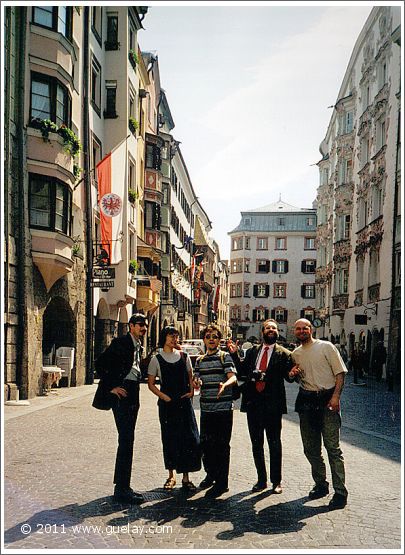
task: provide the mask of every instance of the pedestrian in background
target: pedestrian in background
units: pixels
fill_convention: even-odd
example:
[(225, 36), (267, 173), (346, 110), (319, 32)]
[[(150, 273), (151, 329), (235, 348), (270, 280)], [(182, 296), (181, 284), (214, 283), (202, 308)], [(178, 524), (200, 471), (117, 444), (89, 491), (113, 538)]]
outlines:
[(264, 452), (264, 433), (266, 433), (270, 456), (270, 477), (273, 487), (272, 492), (278, 494), (282, 494), (282, 445), (281, 441), (282, 415), (287, 413), (286, 394), (284, 380), (293, 381), (288, 375), (294, 364), (291, 356), (291, 352), (276, 343), (279, 336), (277, 322), (271, 318), (262, 323), (262, 331), (263, 341), (261, 345), (252, 346), (247, 352), (243, 361), (239, 359), (236, 342), (228, 341), (228, 348), (235, 363), (238, 373), (238, 380), (244, 382), (241, 388), (242, 395), (241, 412), (246, 412), (249, 432), (255, 466), (257, 473), (257, 482), (252, 489), (254, 493), (268, 488), (267, 475)]
[(302, 344), (293, 351), (292, 356), (296, 365), (290, 374), (298, 377), (300, 387), (294, 408), (299, 415), (301, 436), (305, 454), (311, 466), (312, 476), (315, 483), (313, 488), (309, 493), (309, 499), (316, 499), (326, 496), (329, 492), (329, 484), (326, 479), (326, 468), (322, 453), (322, 440), (327, 452), (332, 476), (332, 481), (335, 492), (329, 504), (329, 510), (345, 508), (347, 502), (348, 492), (345, 485), (345, 471), (343, 454), (340, 445), (340, 429), (341, 425), (340, 404), (341, 393), (343, 388), (347, 369), (337, 349), (331, 342), (312, 338), (312, 324), (306, 319), (300, 319), (295, 322), (294, 329), (295, 335)]
[(135, 428), (139, 407), (139, 385), (141, 377), (140, 363), (142, 348), (141, 341), (148, 328), (148, 321), (145, 315), (139, 313), (133, 315), (129, 320), (129, 331), (126, 335), (113, 339), (111, 343), (95, 362), (95, 368), (100, 380), (93, 402), (93, 406), (98, 409), (107, 410), (112, 409), (118, 433), (118, 447), (116, 457), (114, 476), (114, 501), (134, 504), (143, 502), (143, 496), (133, 490), (130, 486), (132, 469)]
[[(169, 475), (164, 485), (164, 489), (171, 491), (176, 484), (176, 473), (183, 473), (182, 484), (182, 490), (189, 492), (195, 491), (197, 487), (189, 480), (189, 472), (194, 472), (201, 469), (200, 441), (192, 400), (194, 394), (192, 365), (189, 356), (179, 349), (178, 339), (180, 334), (174, 326), (166, 326), (161, 332), (159, 340), (160, 352), (151, 359), (148, 369), (148, 387), (158, 398), (158, 407), (165, 468), (169, 471)], [(157, 376), (160, 382), (160, 390), (155, 384)]]
[(351, 366), (353, 370), (353, 385), (360, 385), (364, 386), (367, 384), (363, 381), (359, 381), (363, 375), (363, 357), (360, 352), (358, 347), (354, 347), (351, 353), (350, 360)]
[(387, 352), (385, 347), (382, 341), (378, 341), (373, 351), (371, 359), (371, 364), (372, 370), (376, 377), (376, 381), (381, 381), (383, 372), (383, 366), (386, 362), (387, 356)]
[(200, 434), (203, 464), (207, 475), (200, 484), (201, 489), (209, 488), (206, 493), (206, 497), (216, 498), (229, 490), (228, 485), (230, 457), (230, 444), (233, 420), (233, 404), (232, 387), (236, 382), (236, 371), (231, 355), (219, 349), (219, 343), (222, 337), (220, 329), (214, 324), (210, 324), (202, 331), (206, 352), (196, 360), (195, 373), (196, 377), (195, 382), (196, 389), (200, 385)]

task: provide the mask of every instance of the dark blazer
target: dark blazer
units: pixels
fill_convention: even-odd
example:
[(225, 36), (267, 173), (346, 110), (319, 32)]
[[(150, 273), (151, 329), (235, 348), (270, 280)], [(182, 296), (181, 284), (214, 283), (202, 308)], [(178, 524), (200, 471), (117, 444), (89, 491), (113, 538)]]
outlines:
[(111, 343), (101, 355), (95, 360), (95, 368), (100, 380), (92, 405), (97, 409), (106, 410), (110, 409), (116, 396), (110, 392), (115, 387), (123, 385), (124, 379), (130, 371), (132, 367), (134, 359), (134, 345), (130, 332), (126, 335), (113, 339)]
[(284, 381), (292, 382), (295, 380), (288, 377), (288, 373), (294, 365), (290, 351), (275, 343), (265, 374), (265, 388), (262, 393), (258, 393), (256, 389), (255, 382), (251, 380), (253, 371), (256, 367), (256, 361), (262, 345), (254, 346), (247, 351), (245, 357), (242, 362), (236, 352), (231, 355), (235, 363), (238, 373), (238, 380), (242, 381), (241, 391), (242, 395), (241, 408), (241, 412), (247, 412), (252, 405), (260, 402), (263, 398), (270, 413), (279, 414), (283, 414), (287, 413), (286, 395)]

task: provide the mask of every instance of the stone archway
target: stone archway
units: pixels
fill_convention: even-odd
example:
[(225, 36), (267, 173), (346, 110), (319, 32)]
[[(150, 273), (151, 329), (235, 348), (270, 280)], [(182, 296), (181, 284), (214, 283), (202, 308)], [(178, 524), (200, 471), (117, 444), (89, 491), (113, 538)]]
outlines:
[[(72, 347), (76, 350), (76, 321), (73, 311), (67, 301), (61, 297), (53, 297), (48, 304), (44, 312), (43, 317), (42, 351), (43, 359), (46, 363), (52, 365), (56, 363), (56, 352), (59, 347)], [(76, 385), (76, 369), (74, 365), (68, 380), (68, 384)]]

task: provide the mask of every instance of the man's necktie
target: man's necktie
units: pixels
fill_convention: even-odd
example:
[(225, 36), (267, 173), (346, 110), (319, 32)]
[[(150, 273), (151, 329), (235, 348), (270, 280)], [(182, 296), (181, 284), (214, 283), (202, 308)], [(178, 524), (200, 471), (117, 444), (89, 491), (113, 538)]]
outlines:
[[(260, 362), (259, 369), (261, 372), (265, 372), (267, 368), (268, 362), (268, 352), (269, 348), (270, 347), (266, 346), (263, 349), (263, 353)], [(265, 387), (265, 382), (263, 381), (259, 381), (261, 382), (256, 382), (256, 389), (259, 393), (263, 391)]]

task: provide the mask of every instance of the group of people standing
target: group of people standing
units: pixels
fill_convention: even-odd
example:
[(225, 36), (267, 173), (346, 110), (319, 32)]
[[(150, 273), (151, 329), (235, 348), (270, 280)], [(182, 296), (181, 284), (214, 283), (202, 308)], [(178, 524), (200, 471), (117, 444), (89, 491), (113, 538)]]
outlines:
[[(206, 353), (197, 359), (194, 371), (189, 356), (180, 349), (178, 329), (170, 325), (161, 331), (158, 353), (151, 359), (148, 369), (148, 388), (157, 397), (164, 461), (169, 476), (163, 486), (165, 490), (172, 490), (176, 485), (176, 474), (182, 474), (182, 489), (188, 492), (196, 492), (197, 488), (190, 479), (190, 473), (201, 470), (201, 460), (206, 474), (199, 487), (206, 490), (205, 497), (216, 498), (228, 491), (230, 456), (230, 444), (232, 432), (234, 400), (240, 389), (241, 397), (241, 411), (246, 413), (253, 457), (258, 479), (251, 489), (254, 493), (268, 488), (268, 479), (264, 451), (264, 435), (266, 434), (270, 457), (270, 478), (273, 493), (282, 494), (282, 415), (287, 412), (285, 382), (299, 381), (300, 387), (295, 406), (300, 418), (300, 428), (304, 452), (311, 466), (314, 485), (309, 494), (310, 499), (322, 498), (330, 492), (326, 476), (326, 467), (322, 454), (322, 440), (327, 452), (331, 471), (334, 494), (329, 504), (329, 510), (343, 508), (347, 502), (344, 461), (340, 445), (340, 398), (347, 369), (337, 349), (332, 343), (312, 338), (312, 324), (304, 318), (295, 321), (294, 332), (301, 345), (292, 352), (277, 344), (278, 334), (277, 322), (270, 319), (262, 323), (263, 342), (248, 349), (244, 358), (240, 360), (237, 342), (227, 341), (227, 352), (220, 350), (221, 330), (214, 324), (209, 324), (202, 332)], [(114, 500), (127, 503), (141, 503), (144, 497), (130, 487), (135, 427), (139, 406), (141, 340), (149, 324), (144, 314), (134, 314), (129, 321), (129, 333), (125, 336), (113, 339), (109, 347), (97, 358), (96, 367), (100, 380), (92, 406), (101, 409), (112, 408), (118, 433), (118, 442), (114, 478)], [(200, 389), (200, 426), (198, 431), (192, 400), (196, 389)]]

